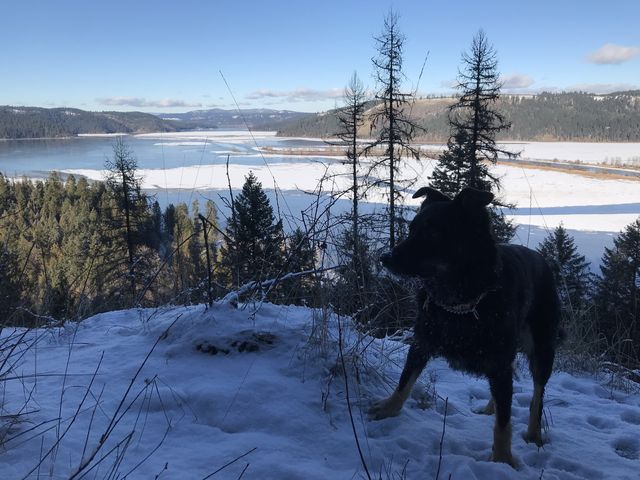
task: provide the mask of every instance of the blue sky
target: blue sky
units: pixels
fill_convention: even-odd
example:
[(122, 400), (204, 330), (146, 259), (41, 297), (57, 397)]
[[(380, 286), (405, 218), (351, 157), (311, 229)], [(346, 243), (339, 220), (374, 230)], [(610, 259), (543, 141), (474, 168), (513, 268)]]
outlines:
[[(339, 105), (341, 91), (355, 70), (367, 86), (373, 89), (371, 58), (376, 53), (373, 36), (381, 32), (384, 17), (392, 7), (400, 16), (400, 28), (406, 36), (405, 59), (406, 87), (424, 94), (446, 94), (457, 73), (460, 57), (479, 28), (483, 28), (497, 51), (506, 91), (529, 93), (544, 90), (583, 90), (601, 92), (640, 87), (640, 0), (470, 1), (390, 0), (256, 1), (236, 0), (214, 1), (136, 1), (7, 0), (0, 3), (0, 104), (75, 107), (92, 110), (136, 110), (152, 112), (175, 112), (214, 107), (234, 108), (233, 100), (219, 72), (224, 74), (240, 106), (316, 111)], [(426, 53), (430, 52), (421, 82), (415, 85)]]

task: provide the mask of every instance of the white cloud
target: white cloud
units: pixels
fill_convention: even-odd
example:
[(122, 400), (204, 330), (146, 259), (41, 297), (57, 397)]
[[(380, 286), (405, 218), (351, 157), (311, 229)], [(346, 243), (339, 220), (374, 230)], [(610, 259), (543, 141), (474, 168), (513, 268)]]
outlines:
[(630, 60), (636, 57), (640, 56), (640, 47), (636, 46), (625, 46), (608, 43), (597, 50), (591, 53), (587, 56), (587, 60), (591, 63), (602, 64), (619, 64)]
[(502, 86), (506, 89), (521, 89), (528, 88), (536, 82), (529, 75), (518, 73), (514, 73), (502, 76), (501, 75)]
[(102, 105), (115, 106), (127, 106), (141, 108), (162, 108), (185, 107), (201, 107), (202, 103), (190, 103), (183, 100), (172, 99), (149, 100), (139, 97), (109, 97), (105, 98), (100, 98), (96, 100)]
[(245, 99), (252, 100), (258, 100), (268, 98), (276, 98), (283, 99), (290, 102), (299, 102), (318, 101), (341, 98), (344, 93), (344, 89), (338, 89), (320, 90), (305, 88), (299, 88), (299, 89), (287, 91), (280, 91), (268, 89), (259, 89), (247, 95)]

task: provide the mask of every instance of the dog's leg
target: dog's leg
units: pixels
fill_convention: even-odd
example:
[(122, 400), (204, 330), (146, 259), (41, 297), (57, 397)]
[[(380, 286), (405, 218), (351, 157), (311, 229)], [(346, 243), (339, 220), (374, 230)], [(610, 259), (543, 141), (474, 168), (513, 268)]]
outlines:
[(530, 406), (530, 413), (527, 433), (525, 434), (524, 438), (528, 443), (533, 442), (539, 447), (543, 447), (543, 443), (541, 431), (541, 421), (543, 405), (544, 386), (536, 383), (534, 383), (534, 390), (532, 400)]
[(491, 460), (497, 462), (502, 462), (510, 465), (515, 468), (516, 465), (511, 452), (511, 407), (513, 388), (512, 372), (511, 367), (489, 378), (492, 395), (495, 403), (496, 417), (494, 432), (493, 446)]
[(539, 344), (537, 349), (529, 358), (530, 369), (534, 382), (534, 389), (530, 407), (530, 411), (528, 428), (524, 438), (528, 443), (534, 443), (539, 447), (543, 447), (541, 424), (543, 409), (543, 399), (545, 386), (551, 374), (554, 357), (554, 351), (552, 347)]
[[(545, 387), (551, 375), (555, 356), (555, 334), (550, 334), (540, 328), (535, 328), (533, 332), (534, 347), (529, 355), (529, 365), (534, 384), (534, 389), (530, 407), (530, 411), (528, 427), (527, 431), (524, 436), (525, 441), (529, 443), (534, 443), (539, 447), (543, 446), (542, 432), (541, 425), (543, 409), (543, 399)], [(552, 327), (551, 332), (556, 331)]]
[(377, 420), (398, 415), (403, 405), (407, 399), (417, 379), (427, 363), (429, 356), (425, 349), (417, 343), (413, 343), (409, 350), (403, 371), (397, 388), (388, 398), (375, 403), (370, 410), (369, 413), (372, 419)]

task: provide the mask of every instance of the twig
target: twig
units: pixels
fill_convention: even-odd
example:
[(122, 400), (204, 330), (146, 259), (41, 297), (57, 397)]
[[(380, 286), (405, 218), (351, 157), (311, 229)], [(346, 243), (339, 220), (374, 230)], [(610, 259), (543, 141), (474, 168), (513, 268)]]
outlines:
[[(123, 414), (118, 416), (137, 378), (160, 341), (167, 337), (169, 331), (177, 321), (182, 317), (181, 313), (165, 330), (158, 338), (150, 350), (132, 378), (124, 394), (121, 399), (119, 404), (112, 416), (109, 423), (100, 438), (98, 444), (88, 458), (82, 459), (80, 464), (74, 472), (70, 475), (69, 480), (76, 478), (88, 467), (105, 444), (113, 430), (121, 419)], [(107, 454), (98, 461), (101, 462), (109, 454)], [(95, 463), (87, 472), (94, 468)], [(134, 434), (132, 430), (131, 435)]]
[(371, 476), (368, 469), (360, 444), (355, 424), (350, 400), (349, 385), (347, 375), (346, 364), (344, 358), (342, 344), (342, 328), (340, 318), (338, 318), (338, 331), (339, 335), (338, 342), (339, 352), (343, 371), (345, 387), (346, 398), (350, 421), (356, 445), (360, 459), (368, 479), (371, 480)]
[(250, 465), (248, 462), (240, 474), (237, 480), (241, 480), (241, 479), (246, 471)]
[(440, 441), (439, 450), (439, 458), (437, 471), (436, 475), (435, 480), (438, 480), (441, 468), (442, 458), (443, 444), (445, 435), (448, 404), (448, 396), (445, 400), (445, 407), (443, 423), (442, 433)]
[(339, 268), (338, 266), (334, 266), (330, 267), (326, 267), (321, 269), (308, 270), (300, 272), (291, 272), (283, 276), (262, 281), (251, 281), (243, 285), (238, 289), (228, 293), (220, 300), (223, 303), (227, 303), (236, 300), (239, 296), (255, 289), (267, 286), (270, 287), (277, 283), (290, 279), (306, 275), (321, 273)]
[(88, 396), (102, 362), (105, 353), (103, 352), (89, 384), (83, 397), (75, 412), (66, 428), (61, 434), (57, 434), (57, 440), (51, 447), (44, 456), (41, 457), (37, 465), (28, 472), (23, 478), (26, 479), (34, 472), (40, 469), (40, 467), (44, 461), (59, 445), (68, 432), (72, 425), (74, 424), (77, 417), (81, 411), (82, 407)]
[(256, 447), (255, 447), (243, 454), (237, 457), (224, 465), (202, 479), (202, 480), (206, 480), (212, 477), (218, 473), (239, 460), (244, 457), (250, 454), (258, 448)]

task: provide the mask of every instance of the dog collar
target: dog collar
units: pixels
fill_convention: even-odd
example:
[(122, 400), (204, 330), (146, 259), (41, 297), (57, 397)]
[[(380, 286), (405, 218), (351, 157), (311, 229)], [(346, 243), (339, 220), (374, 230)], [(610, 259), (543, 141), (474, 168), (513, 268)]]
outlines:
[(423, 309), (428, 313), (429, 303), (433, 302), (435, 304), (439, 307), (448, 312), (457, 315), (463, 315), (467, 314), (472, 313), (477, 320), (479, 317), (477, 310), (478, 305), (487, 294), (489, 292), (484, 292), (473, 301), (468, 303), (462, 304), (458, 304), (450, 305), (442, 303), (428, 296), (423, 305)]

